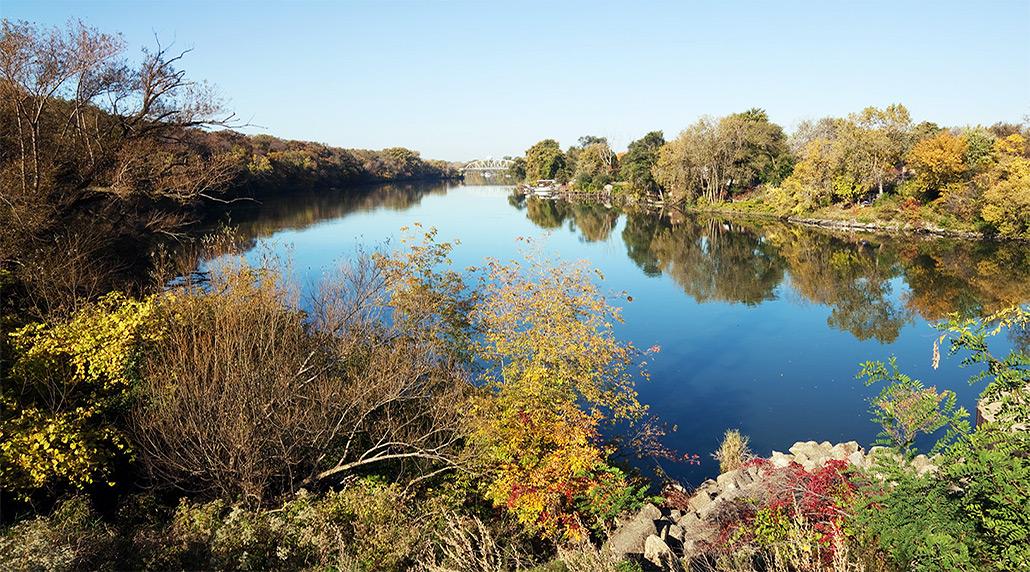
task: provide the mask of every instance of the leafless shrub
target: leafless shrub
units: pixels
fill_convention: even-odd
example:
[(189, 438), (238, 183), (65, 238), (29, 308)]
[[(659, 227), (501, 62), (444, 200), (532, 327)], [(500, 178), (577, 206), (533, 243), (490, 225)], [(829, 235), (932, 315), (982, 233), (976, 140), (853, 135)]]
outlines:
[(69, 315), (89, 301), (110, 289), (111, 281), (122, 268), (114, 257), (107, 255), (113, 243), (102, 225), (85, 223), (56, 234), (46, 241), (36, 241), (22, 253), (16, 271), (22, 282), (28, 302), (36, 316)]
[(161, 299), (158, 312), (163, 339), (146, 357), (143, 366), (143, 402), (132, 415), (141, 457), (157, 480), (184, 489), (260, 502), (272, 495), (311, 483), (338, 478), (372, 465), (390, 464), (398, 478), (414, 481), (453, 467), (461, 437), (458, 408), (468, 387), (464, 373), (439, 359), (430, 342), (401, 334), (376, 317), (381, 298), (371, 290), (382, 283), (372, 262), (358, 262), (322, 290), (313, 303), (313, 317), (300, 310), (294, 292), (284, 286), (278, 274), (232, 260), (213, 272), (206, 285), (186, 284)]

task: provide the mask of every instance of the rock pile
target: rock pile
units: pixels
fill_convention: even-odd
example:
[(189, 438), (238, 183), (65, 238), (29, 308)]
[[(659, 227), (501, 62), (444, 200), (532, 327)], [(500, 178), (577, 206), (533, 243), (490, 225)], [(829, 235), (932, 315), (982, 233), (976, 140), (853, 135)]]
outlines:
[[(748, 466), (721, 474), (715, 479), (706, 480), (689, 495), (685, 510), (658, 507), (648, 503), (635, 514), (620, 519), (615, 530), (605, 544), (604, 549), (616, 557), (635, 560), (652, 569), (680, 572), (703, 567), (705, 549), (715, 544), (719, 527), (712, 521), (720, 509), (732, 501), (745, 498), (759, 499), (764, 491), (761, 467)], [(773, 467), (786, 467), (795, 462), (807, 471), (812, 471), (832, 460), (844, 460), (858, 468), (867, 468), (871, 463), (871, 458), (887, 450), (875, 446), (867, 453), (856, 442), (838, 443), (796, 442), (786, 453), (774, 451), (769, 460)], [(919, 475), (936, 470), (930, 459), (921, 454), (911, 463)]]

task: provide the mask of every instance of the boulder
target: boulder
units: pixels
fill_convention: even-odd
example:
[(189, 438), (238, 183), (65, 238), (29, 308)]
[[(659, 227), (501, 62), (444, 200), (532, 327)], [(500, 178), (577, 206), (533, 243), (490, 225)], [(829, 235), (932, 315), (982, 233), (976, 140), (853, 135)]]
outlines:
[(604, 549), (620, 558), (633, 554), (643, 554), (645, 539), (653, 535), (657, 537), (658, 531), (654, 519), (650, 518), (652, 512), (642, 509), (635, 516), (618, 527), (604, 544)]
[(793, 459), (793, 455), (788, 455), (778, 451), (773, 451), (771, 456), (769, 460), (775, 468), (783, 468), (789, 466)]
[(644, 518), (648, 518), (652, 520), (658, 520), (662, 518), (662, 513), (660, 509), (653, 504), (647, 503), (640, 509), (637, 515), (638, 518), (642, 517)]
[(738, 473), (736, 469), (719, 475), (716, 480), (719, 486), (720, 490), (725, 491), (730, 489), (737, 488), (736, 481)]
[(698, 511), (698, 515), (701, 520), (707, 520), (710, 515), (722, 505), (742, 497), (746, 496), (746, 492), (736, 488), (729, 488)]
[(936, 472), (937, 468), (926, 455), (921, 454), (914, 457), (911, 463), (917, 474), (921, 476), (929, 473)]
[(808, 441), (806, 442), (796, 442), (788, 449), (790, 453), (796, 456), (803, 454), (810, 457), (810, 453), (818, 448), (818, 444), (814, 441)]
[(700, 518), (698, 516), (695, 512), (690, 512), (683, 515), (677, 522), (679, 526), (685, 529), (693, 528), (696, 524), (700, 522)]
[(757, 471), (752, 472), (753, 467), (746, 470), (737, 470), (734, 480), (735, 488), (743, 489), (747, 488), (755, 482), (757, 475)]
[(849, 441), (849, 442), (838, 444), (839, 447), (843, 448), (848, 456), (856, 452), (862, 452), (862, 447), (855, 441)]
[(696, 493), (687, 503), (692, 512), (699, 512), (713, 501), (706, 489), (701, 491)]
[(679, 571), (681, 568), (675, 555), (669, 546), (662, 539), (657, 536), (651, 535), (645, 539), (643, 556), (645, 560), (665, 571)]
[(850, 464), (860, 469), (865, 467), (866, 463), (865, 455), (863, 455), (861, 451), (855, 451), (849, 455), (847, 459)]

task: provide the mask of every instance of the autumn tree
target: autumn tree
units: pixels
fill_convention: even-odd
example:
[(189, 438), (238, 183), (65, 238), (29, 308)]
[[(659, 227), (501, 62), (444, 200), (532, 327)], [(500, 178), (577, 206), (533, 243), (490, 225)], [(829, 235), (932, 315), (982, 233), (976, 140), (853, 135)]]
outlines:
[(850, 115), (847, 125), (845, 139), (852, 147), (853, 155), (857, 160), (861, 172), (860, 184), (867, 188), (876, 188), (878, 195), (883, 195), (885, 186), (892, 184), (897, 178), (896, 172), (911, 144), (911, 119), (907, 108), (900, 104), (893, 104), (881, 109), (869, 106), (859, 113)]
[(709, 201), (714, 201), (720, 198), (728, 187), (727, 172), (731, 165), (733, 150), (721, 140), (718, 124), (710, 118), (702, 118), (684, 131), (675, 139), (662, 146), (653, 172), (656, 182), (664, 188), (674, 202), (692, 201), (699, 198)]
[(717, 121), (704, 117), (661, 148), (653, 173), (657, 182), (679, 200), (693, 200), (698, 197), (708, 201), (716, 201), (769, 182), (778, 182), (789, 172), (792, 161), (785, 136), (780, 126), (770, 123), (764, 110), (752, 109), (745, 112), (727, 116)]
[(1019, 134), (1013, 134), (997, 141), (995, 147), (999, 162), (990, 174), (990, 185), (984, 193), (984, 204), (981, 215), (986, 222), (998, 230), (1002, 235), (1023, 238), (1030, 237), (1030, 149), (1025, 138)]
[[(174, 52), (159, 43), (154, 50), (144, 50), (140, 62), (133, 64), (124, 58), (124, 42), (76, 21), (64, 29), (45, 29), (26, 23), (3, 20), (0, 43), (0, 98), (16, 124), (5, 144), (16, 148), (15, 175), (4, 173), (6, 180), (15, 179), (22, 192), (49, 196), (48, 204), (66, 208), (101, 189), (108, 195), (126, 196), (137, 193), (184, 202), (208, 194), (226, 182), (225, 163), (189, 150), (194, 143), (191, 130), (230, 125), (234, 116), (223, 111), (211, 86), (190, 80), (178, 66), (188, 50)], [(72, 177), (57, 176), (71, 171)]]
[(880, 195), (901, 179), (904, 156), (911, 144), (911, 120), (906, 107), (896, 104), (883, 109), (870, 107), (845, 119), (824, 119), (816, 123), (805, 123), (790, 142), (798, 154), (798, 159), (790, 176), (771, 195), (783, 213), (811, 210), (834, 201), (850, 204), (875, 191)]
[(915, 173), (918, 183), (923, 191), (937, 194), (948, 185), (960, 180), (967, 169), (965, 158), (968, 151), (966, 139), (955, 135), (947, 131), (943, 131), (935, 135), (917, 142), (906, 156), (907, 164)]
[(190, 80), (179, 66), (188, 51), (175, 52), (159, 44), (133, 61), (126, 57), (122, 40), (74, 21), (63, 28), (49, 28), (4, 19), (0, 27), (0, 111), (5, 119), (0, 134), (0, 188), (0, 263), (13, 265), (15, 277), (37, 316), (56, 311), (68, 314), (119, 281), (119, 272), (129, 273), (127, 267), (146, 262), (113, 256), (112, 250), (135, 252), (143, 259), (145, 247), (120, 245), (175, 232), (192, 219), (184, 206), (210, 200), (228, 201), (221, 195), (240, 170), (239, 161), (227, 149), (211, 145), (209, 129), (235, 125), (232, 114), (223, 111), (211, 86)]
[(476, 352), (486, 367), (481, 377), (487, 391), (474, 399), (469, 410), (470, 444), (479, 456), (479, 469), (485, 476), (483, 494), (497, 506), (506, 506), (525, 527), (550, 539), (576, 541), (639, 498), (625, 475), (607, 463), (609, 451), (600, 440), (600, 428), (611, 421), (639, 419), (646, 410), (637, 399), (633, 383), (639, 362), (634, 348), (617, 340), (611, 327), (619, 320), (619, 311), (608, 304), (584, 265), (553, 266), (530, 258), (527, 263), (489, 260), (478, 290), (480, 297), (472, 316), (481, 335)]

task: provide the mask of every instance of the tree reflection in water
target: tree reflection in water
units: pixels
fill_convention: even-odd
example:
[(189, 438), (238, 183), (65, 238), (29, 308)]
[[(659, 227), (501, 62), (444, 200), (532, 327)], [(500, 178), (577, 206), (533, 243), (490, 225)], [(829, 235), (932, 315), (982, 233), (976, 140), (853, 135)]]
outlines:
[[(927, 320), (938, 320), (953, 312), (965, 316), (983, 316), (1009, 305), (1030, 301), (1030, 254), (1023, 243), (970, 241), (912, 236), (900, 237), (830, 231), (772, 221), (628, 211), (621, 233), (628, 257), (649, 277), (663, 274), (673, 279), (684, 292), (699, 302), (717, 301), (755, 305), (777, 298), (777, 288), (788, 279), (793, 290), (805, 300), (832, 308), (827, 324), (863, 340), (872, 339), (886, 343), (896, 340), (902, 328), (918, 315)], [(607, 240), (618, 221), (619, 211), (594, 204), (571, 204), (560, 201), (531, 198), (523, 202), (528, 218), (543, 229), (560, 228), (566, 221), (587, 241)]]
[[(667, 275), (693, 300), (757, 305), (784, 295), (784, 283), (803, 300), (831, 308), (827, 324), (863, 340), (895, 341), (903, 327), (917, 316), (933, 322), (954, 312), (967, 317), (987, 315), (1006, 306), (1030, 301), (1030, 250), (1025, 243), (973, 241), (912, 236), (903, 237), (832, 231), (788, 224), (780, 221), (621, 210), (602, 205), (510, 195), (507, 203), (539, 228), (550, 230), (566, 228), (585, 242), (605, 242), (622, 239), (627, 257), (647, 276)], [(405, 210), (418, 206), (425, 196), (447, 194), (456, 185), (435, 183), (406, 183), (342, 190), (316, 190), (291, 193), (233, 213), (232, 223), (250, 243), (284, 229), (302, 229), (321, 221), (378, 209)]]

